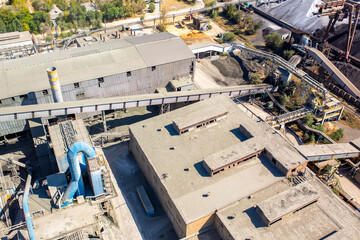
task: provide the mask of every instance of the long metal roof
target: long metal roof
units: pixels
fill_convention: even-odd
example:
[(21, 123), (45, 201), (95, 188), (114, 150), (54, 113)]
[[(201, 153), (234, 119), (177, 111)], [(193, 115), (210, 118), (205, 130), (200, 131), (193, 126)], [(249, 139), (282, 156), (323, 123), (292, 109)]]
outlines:
[(164, 64), (194, 57), (193, 53), (180, 38), (169, 33), (160, 33), (146, 36), (104, 42), (84, 47), (71, 49), (44, 54), (35, 55), (30, 57), (4, 61), (0, 62), (0, 99), (21, 95), (50, 88), (47, 77), (46, 69), (49, 67), (57, 67), (61, 85), (70, 84), (83, 81), (149, 67)]

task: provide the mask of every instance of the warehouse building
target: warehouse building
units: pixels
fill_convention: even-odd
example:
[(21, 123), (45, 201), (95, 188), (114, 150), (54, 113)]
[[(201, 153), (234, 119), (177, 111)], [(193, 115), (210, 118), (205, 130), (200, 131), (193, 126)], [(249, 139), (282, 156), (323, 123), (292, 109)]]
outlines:
[[(301, 220), (305, 221), (305, 212), (312, 217), (309, 221), (316, 223), (318, 217), (307, 210), (307, 206), (318, 208), (325, 206), (339, 205), (345, 216), (349, 216), (350, 222), (356, 226), (360, 219), (348, 208), (328, 189), (314, 177), (306, 167), (307, 161), (289, 142), (264, 122), (250, 118), (233, 102), (226, 96), (221, 95), (135, 124), (130, 126), (130, 149), (148, 181), (154, 190), (173, 224), (179, 238), (184, 238), (215, 225), (222, 239), (251, 239), (253, 235), (257, 239), (282, 239), (269, 233), (280, 221), (283, 229), (288, 227), (286, 236), (292, 236), (292, 231), (299, 231), (300, 227), (292, 229), (294, 223), (288, 224), (288, 222), (296, 221), (292, 215), (301, 216)], [(328, 209), (323, 209), (324, 213), (321, 217), (321, 226), (341, 220)], [(237, 222), (238, 213), (253, 226), (243, 230), (239, 219), (239, 226), (233, 227), (232, 221)], [(241, 212), (235, 211), (229, 215), (228, 208), (236, 207), (240, 204)], [(327, 236), (327, 229), (319, 229), (317, 235)], [(283, 209), (281, 204), (291, 195), (293, 195)], [(256, 214), (256, 222), (249, 218), (250, 214)], [(323, 217), (330, 214), (335, 219)], [(273, 207), (280, 205), (281, 211)], [(289, 220), (279, 221), (287, 216)], [(259, 229), (257, 223), (264, 228)], [(296, 182), (292, 179), (302, 179)], [(261, 194), (261, 198), (255, 197)]]
[[(189, 76), (193, 78), (195, 67), (194, 55), (180, 38), (168, 32), (150, 35), (100, 43), (81, 48), (70, 49), (51, 53), (37, 55), (25, 58), (0, 62), (0, 77), (1, 81), (0, 96), (0, 107), (34, 104), (52, 103), (53, 99), (46, 70), (50, 67), (56, 67), (61, 85), (61, 90), (64, 101), (73, 101), (87, 99), (153, 93), (157, 87), (163, 87), (171, 80)], [(21, 131), (26, 129), (25, 121), (17, 121), (0, 125), (0, 136)]]

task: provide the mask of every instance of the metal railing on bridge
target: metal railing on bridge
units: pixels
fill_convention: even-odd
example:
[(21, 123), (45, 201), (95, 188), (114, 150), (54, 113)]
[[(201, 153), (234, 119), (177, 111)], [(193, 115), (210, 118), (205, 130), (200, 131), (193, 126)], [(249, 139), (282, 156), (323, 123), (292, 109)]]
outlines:
[(263, 51), (253, 48), (248, 47), (242, 44), (231, 43), (232, 47), (243, 51), (254, 55), (259, 56), (272, 61), (278, 66), (279, 66), (285, 69), (298, 78), (302, 81), (309, 85), (310, 87), (315, 89), (322, 94), (325, 100), (327, 96), (327, 90), (318, 82), (314, 79), (309, 76), (303, 71), (295, 67), (289, 63), (284, 59), (277, 55), (272, 53)]

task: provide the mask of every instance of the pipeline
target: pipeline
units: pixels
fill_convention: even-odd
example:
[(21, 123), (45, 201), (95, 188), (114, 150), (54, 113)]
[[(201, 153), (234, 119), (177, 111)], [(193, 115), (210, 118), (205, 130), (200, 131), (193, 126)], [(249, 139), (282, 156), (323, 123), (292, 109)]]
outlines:
[(64, 204), (63, 202), (63, 206), (65, 206), (69, 205), (72, 201), (73, 197), (78, 189), (79, 189), (80, 194), (84, 194), (84, 188), (83, 184), (81, 180), (81, 171), (79, 162), (78, 157), (78, 153), (82, 153), (89, 159), (95, 158), (97, 156), (95, 151), (88, 143), (84, 142), (75, 142), (70, 146), (68, 151), (67, 153), (67, 157), (72, 178), (72, 179), (64, 194), (63, 198)]
[(34, 233), (33, 224), (31, 216), (29, 209), (28, 203), (28, 199), (30, 188), (31, 181), (32, 177), (32, 170), (30, 169), (29, 168), (25, 188), (23, 199), (23, 208), (25, 219), (26, 224), (28, 231), (28, 233), (30, 240), (34, 240), (36, 239)]

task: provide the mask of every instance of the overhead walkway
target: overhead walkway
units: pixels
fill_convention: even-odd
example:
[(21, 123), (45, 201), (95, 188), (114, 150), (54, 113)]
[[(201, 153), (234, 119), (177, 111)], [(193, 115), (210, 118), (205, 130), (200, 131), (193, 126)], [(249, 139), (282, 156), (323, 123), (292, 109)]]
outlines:
[(327, 72), (334, 78), (336, 82), (340, 84), (340, 85), (343, 89), (357, 98), (360, 97), (360, 92), (346, 77), (323, 53), (315, 48), (310, 47), (306, 47), (307, 53), (322, 65)]
[(265, 120), (268, 121), (275, 121), (281, 124), (283, 124), (298, 120), (304, 117), (309, 113), (312, 111), (306, 108), (303, 108), (290, 112), (277, 116), (273, 116)]
[[(308, 126), (301, 121), (299, 120), (295, 121), (306, 130), (311, 132), (316, 133), (316, 134), (321, 136), (329, 142), (333, 144), (337, 143), (336, 142), (326, 134), (323, 132), (316, 129), (314, 129)], [(278, 102), (271, 93), (267, 91), (268, 96), (269, 96), (274, 103), (276, 105), (283, 111), (286, 113), (290, 113), (290, 111), (288, 110), (283, 106), (279, 103)]]
[(264, 93), (273, 89), (273, 86), (268, 84), (260, 84), (258, 85), (245, 85), (233, 87), (228, 87), (213, 89), (204, 89), (189, 91), (184, 91), (160, 93), (140, 95), (115, 97), (111, 98), (91, 99), (79, 101), (63, 102), (44, 104), (28, 105), (4, 108), (1, 108), (0, 117), (0, 121), (13, 121), (19, 119), (28, 119), (55, 116), (66, 115), (78, 113), (111, 110), (115, 110), (135, 107), (159, 105), (183, 102), (197, 101), (210, 98), (215, 96), (221, 94), (231, 97), (240, 97), (260, 93)]
[(303, 71), (297, 68), (279, 56), (278, 55), (263, 51), (245, 46), (246, 45), (233, 43), (231, 45), (236, 49), (238, 49), (246, 53), (264, 58), (273, 61), (277, 66), (287, 70), (290, 73), (304, 82), (312, 88), (316, 89), (323, 98), (326, 99), (327, 95), (327, 90), (318, 82), (314, 79), (309, 76)]
[(360, 154), (360, 150), (354, 146), (350, 143), (337, 143), (333, 144), (328, 144), (314, 145), (316, 144), (308, 145), (304, 145), (298, 146), (296, 147), (301, 154), (305, 157), (306, 157), (308, 161), (318, 161), (329, 160), (335, 158), (337, 159), (350, 158), (358, 157)]

